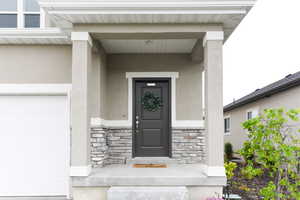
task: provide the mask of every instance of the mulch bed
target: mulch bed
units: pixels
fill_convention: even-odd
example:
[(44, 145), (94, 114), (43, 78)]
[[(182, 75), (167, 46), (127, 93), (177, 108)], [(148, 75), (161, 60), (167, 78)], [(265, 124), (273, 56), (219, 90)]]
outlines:
[(262, 199), (259, 194), (259, 192), (263, 187), (267, 185), (270, 180), (272, 179), (268, 174), (267, 172), (262, 175), (263, 176), (257, 177), (256, 177), (250, 180), (245, 178), (241, 173), (241, 165), (243, 164), (238, 164), (238, 166), (235, 171), (235, 175), (231, 181), (233, 186), (229, 187), (229, 191), (233, 194), (237, 194), (242, 197), (243, 200), (257, 200)]

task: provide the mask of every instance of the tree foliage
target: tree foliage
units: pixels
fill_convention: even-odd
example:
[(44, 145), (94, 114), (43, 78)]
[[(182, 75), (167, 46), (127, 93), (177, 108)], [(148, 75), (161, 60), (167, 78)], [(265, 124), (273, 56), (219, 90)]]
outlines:
[(248, 131), (248, 140), (244, 143), (243, 147), (240, 151), (240, 153), (246, 160), (246, 164), (242, 171), (245, 176), (250, 179), (256, 176), (260, 176), (263, 172), (267, 172), (275, 179), (269, 182), (268, 185), (261, 189), (260, 193), (264, 198), (266, 200), (300, 200), (300, 176), (297, 167), (299, 165), (300, 153), (300, 131), (296, 130), (295, 126), (287, 125), (298, 121), (300, 110), (292, 110), (286, 111), (283, 109), (266, 109), (263, 114), (255, 118), (249, 120), (243, 123), (243, 127)]

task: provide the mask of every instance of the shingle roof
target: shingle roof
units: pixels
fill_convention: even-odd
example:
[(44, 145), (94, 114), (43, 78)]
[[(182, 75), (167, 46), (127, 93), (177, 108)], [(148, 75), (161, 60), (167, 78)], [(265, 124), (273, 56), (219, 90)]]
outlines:
[(288, 75), (284, 78), (280, 80), (266, 86), (260, 89), (258, 89), (251, 93), (229, 104), (224, 107), (224, 112), (226, 112), (234, 109), (247, 104), (263, 98), (268, 97), (274, 94), (284, 91), (293, 87), (298, 86), (300, 85), (300, 71), (293, 74)]

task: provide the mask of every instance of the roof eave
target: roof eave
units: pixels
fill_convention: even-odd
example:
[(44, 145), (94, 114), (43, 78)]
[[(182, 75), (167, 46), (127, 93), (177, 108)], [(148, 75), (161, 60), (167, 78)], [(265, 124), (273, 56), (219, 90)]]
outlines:
[(266, 97), (268, 97), (275, 94), (285, 91), (296, 86), (299, 86), (300, 84), (300, 79), (296, 79), (296, 80), (284, 85), (278, 87), (266, 92), (248, 99), (244, 101), (234, 104), (235, 103), (230, 103), (233, 105), (230, 105), (224, 106), (223, 112), (228, 112), (235, 109), (248, 104)]

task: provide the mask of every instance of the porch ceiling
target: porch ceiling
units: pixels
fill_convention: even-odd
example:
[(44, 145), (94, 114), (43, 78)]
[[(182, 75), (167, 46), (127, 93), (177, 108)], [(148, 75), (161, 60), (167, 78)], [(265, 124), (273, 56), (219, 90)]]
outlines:
[(136, 40), (130, 39), (132, 40), (125, 40), (119, 39), (115, 40), (111, 39), (103, 39), (99, 41), (101, 41), (102, 45), (108, 54), (109, 53), (191, 53), (195, 44), (197, 41), (197, 39), (162, 39)]

